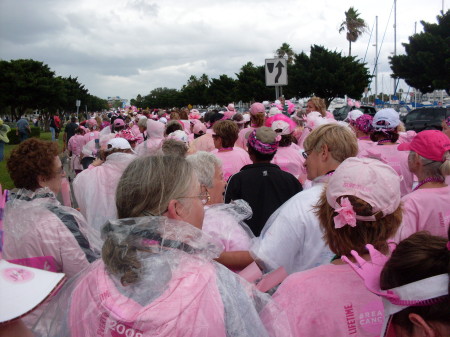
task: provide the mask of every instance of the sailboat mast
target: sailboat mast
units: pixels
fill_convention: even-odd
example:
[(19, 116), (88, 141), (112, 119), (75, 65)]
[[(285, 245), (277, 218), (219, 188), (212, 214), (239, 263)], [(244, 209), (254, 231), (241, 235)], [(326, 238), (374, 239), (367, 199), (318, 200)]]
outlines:
[[(397, 1), (395, 0), (394, 1), (394, 58), (396, 55), (396, 5)], [(393, 94), (395, 97), (396, 93), (396, 80), (394, 77), (394, 87)]]

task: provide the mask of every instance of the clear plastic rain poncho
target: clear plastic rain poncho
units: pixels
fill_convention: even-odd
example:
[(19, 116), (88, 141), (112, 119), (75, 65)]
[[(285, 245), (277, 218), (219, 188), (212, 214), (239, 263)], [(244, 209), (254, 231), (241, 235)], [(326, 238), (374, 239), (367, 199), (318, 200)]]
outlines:
[[(70, 336), (74, 337), (95, 336), (125, 336), (129, 337), (162, 336), (291, 336), (288, 323), (285, 316), (267, 294), (259, 292), (249, 283), (223, 266), (213, 261), (223, 249), (213, 242), (213, 238), (202, 231), (186, 223), (162, 217), (142, 217), (109, 221), (103, 228), (105, 243), (103, 250), (103, 259), (110, 261), (106, 267), (104, 260), (97, 261), (64, 286), (56, 297), (50, 303), (34, 330), (37, 336)], [(123, 284), (128, 273), (136, 275), (136, 280)], [(120, 263), (127, 260), (127, 264)], [(123, 273), (118, 271), (122, 267)]]
[(117, 185), (122, 174), (126, 168), (137, 156), (133, 154), (117, 152), (109, 155), (106, 160), (102, 165), (85, 170), (77, 175), (73, 183), (73, 190), (81, 212), (85, 217), (88, 223), (87, 236), (89, 241), (96, 251), (100, 251), (103, 243), (100, 237), (101, 228), (108, 219), (117, 219), (117, 211), (116, 207), (115, 196)]
[(244, 200), (240, 199), (228, 204), (219, 203), (209, 206), (205, 206), (205, 213), (202, 230), (213, 237), (219, 240), (224, 247), (224, 251), (236, 251), (249, 250), (251, 245), (251, 241), (254, 235), (244, 220), (251, 218), (252, 212), (250, 205)]
[(87, 226), (84, 218), (81, 213), (72, 208), (61, 205), (50, 188), (39, 188), (35, 192), (25, 189), (13, 190), (9, 195), (9, 199), (6, 205), (4, 223), (4, 259), (19, 259), (49, 256), (54, 258), (56, 265), (56, 271), (65, 273), (68, 278), (72, 277), (95, 260), (99, 256), (91, 250), (90, 244), (86, 238), (86, 230)]

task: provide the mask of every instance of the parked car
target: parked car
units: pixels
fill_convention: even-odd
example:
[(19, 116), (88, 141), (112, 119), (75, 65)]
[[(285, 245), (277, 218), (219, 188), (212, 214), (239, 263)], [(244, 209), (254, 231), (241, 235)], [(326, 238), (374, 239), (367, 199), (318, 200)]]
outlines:
[(358, 108), (354, 106), (348, 106), (348, 105), (341, 108), (337, 109), (336, 109), (332, 112), (336, 120), (343, 120), (347, 118), (348, 112), (349, 112), (356, 109), (361, 111), (365, 114), (369, 115), (374, 116), (376, 112), (376, 109), (372, 106), (361, 106)]
[(406, 130), (412, 130), (418, 132), (425, 130), (442, 130), (442, 121), (446, 119), (450, 114), (450, 108), (438, 107), (423, 107), (410, 111), (403, 119)]

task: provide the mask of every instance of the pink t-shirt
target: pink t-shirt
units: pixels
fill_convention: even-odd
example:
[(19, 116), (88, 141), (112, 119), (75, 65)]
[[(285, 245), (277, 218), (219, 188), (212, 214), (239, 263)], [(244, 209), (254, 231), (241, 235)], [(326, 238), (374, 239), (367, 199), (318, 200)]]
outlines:
[(237, 140), (234, 145), (243, 149), (247, 149), (246, 143), (247, 145), (247, 139), (245, 138), (246, 134), (250, 131), (252, 131), (256, 128), (252, 127), (248, 127), (239, 131)]
[(290, 146), (286, 147), (279, 147), (271, 163), (279, 166), (282, 170), (290, 173), (297, 178), (304, 173), (304, 159), (301, 154), (300, 149), (295, 143)]
[(381, 299), (366, 289), (363, 281), (347, 264), (343, 265), (328, 264), (305, 271), (292, 274), (283, 282), (273, 297), (274, 301), (287, 313), (293, 336), (313, 336), (317, 337), (324, 336), (335, 337), (352, 336), (379, 337), (384, 317), (384, 311)]
[(397, 172), (399, 176), (403, 178), (400, 185), (401, 196), (404, 196), (412, 191), (413, 181), (413, 175), (410, 171), (408, 165), (408, 159), (409, 151), (398, 151), (398, 144), (394, 145), (379, 145), (375, 144), (362, 152), (357, 156), (372, 158), (380, 160), (393, 168)]
[(402, 223), (394, 238), (395, 243), (405, 239), (414, 233), (425, 230), (429, 232), (433, 235), (440, 236), (447, 238), (447, 233), (450, 223), (450, 186), (440, 188), (425, 188), (419, 189), (407, 195), (402, 198), (403, 206), (403, 216)]
[(358, 157), (360, 157), (360, 154), (364, 152), (366, 149), (370, 148), (375, 145), (377, 144), (369, 139), (359, 139), (357, 140), (358, 146)]
[(235, 147), (230, 151), (219, 151), (216, 149), (211, 152), (222, 161), (222, 168), (225, 180), (228, 180), (230, 176), (240, 171), (243, 166), (248, 165), (252, 163), (247, 152), (241, 148)]

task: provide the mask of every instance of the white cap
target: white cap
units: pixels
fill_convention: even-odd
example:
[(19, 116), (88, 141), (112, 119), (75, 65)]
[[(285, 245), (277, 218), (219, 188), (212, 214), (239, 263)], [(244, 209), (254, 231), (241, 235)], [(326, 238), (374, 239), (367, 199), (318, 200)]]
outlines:
[(372, 124), (375, 130), (382, 130), (393, 129), (397, 127), (400, 123), (399, 113), (393, 109), (391, 108), (385, 108), (387, 109), (382, 109), (377, 112), (374, 117)]
[(179, 130), (177, 130), (171, 133), (166, 137), (169, 139), (174, 139), (180, 141), (181, 141), (187, 144), (189, 141), (188, 136), (185, 131)]
[(126, 139), (118, 137), (119, 138), (114, 138), (108, 141), (107, 145), (107, 149), (117, 149), (128, 150), (126, 149), (132, 150), (132, 148), (130, 144)]
[(6, 322), (20, 317), (30, 312), (43, 302), (55, 289), (59, 285), (65, 281), (65, 275), (62, 273), (58, 273), (32, 268), (10, 263), (5, 260), (0, 260), (0, 323)]
[(277, 114), (281, 113), (281, 111), (276, 107), (271, 107), (269, 111), (268, 116), (271, 117)]
[(352, 121), (356, 121), (357, 118), (363, 115), (363, 112), (359, 110), (356, 109), (354, 110), (349, 111), (347, 116), (345, 120), (343, 120), (347, 122)]
[(283, 135), (287, 135), (291, 133), (290, 129), (290, 125), (286, 122), (282, 120), (276, 120), (278, 121), (274, 121), (271, 126), (271, 129), (275, 131), (281, 129), (281, 132), (277, 132), (278, 134)]

